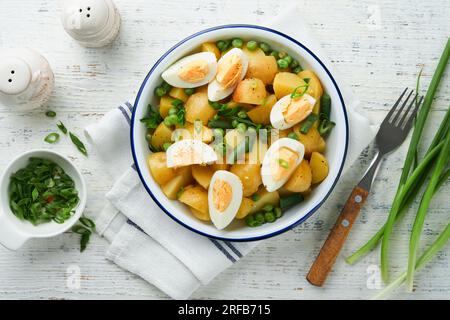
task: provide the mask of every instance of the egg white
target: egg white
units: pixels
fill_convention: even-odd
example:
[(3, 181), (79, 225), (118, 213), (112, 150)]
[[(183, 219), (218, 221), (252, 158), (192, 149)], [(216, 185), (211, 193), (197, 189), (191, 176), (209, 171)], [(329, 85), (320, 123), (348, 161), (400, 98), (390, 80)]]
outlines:
[[(210, 185), (208, 191), (208, 197), (209, 211), (211, 220), (216, 228), (220, 230), (225, 228), (232, 222), (236, 215), (241, 205), (243, 197), (243, 188), (242, 183), (239, 177), (232, 173), (224, 170), (217, 170), (214, 174), (211, 180)], [(216, 208), (213, 201), (213, 187), (217, 178), (226, 182), (231, 186), (232, 192), (232, 197), (231, 201), (229, 205), (223, 212), (219, 212)]]
[[(178, 166), (177, 167), (190, 165), (197, 164), (211, 164), (217, 161), (218, 158), (216, 153), (213, 148), (206, 144), (198, 140), (190, 139), (185, 139), (174, 143), (167, 149), (166, 154), (166, 163), (169, 168)], [(199, 161), (197, 161), (191, 157), (185, 157), (183, 163), (175, 163), (174, 159), (177, 153), (185, 151), (186, 150), (191, 150), (191, 154), (195, 152), (201, 156)]]
[(238, 48), (233, 48), (221, 57), (218, 62), (218, 66), (225, 59), (231, 55), (237, 54), (240, 58), (243, 66), (239, 81), (237, 81), (235, 85), (228, 88), (223, 87), (218, 83), (216, 79), (209, 83), (208, 88), (208, 99), (211, 101), (218, 101), (223, 99), (227, 97), (232, 94), (237, 85), (245, 76), (247, 72), (248, 66), (248, 58), (246, 54), (242, 50)]
[[(210, 52), (202, 52), (187, 56), (181, 59), (171, 66), (165, 71), (162, 73), (162, 77), (166, 82), (172, 86), (180, 88), (193, 88), (201, 86), (211, 82), (214, 78), (217, 72), (217, 62), (216, 58), (214, 54)], [(182, 80), (178, 75), (181, 68), (188, 63), (197, 60), (203, 60), (207, 61), (208, 65), (208, 72), (204, 79), (200, 81), (193, 83)]]
[[(276, 103), (272, 108), (270, 115), (270, 120), (272, 127), (279, 130), (283, 130), (288, 129), (292, 127), (298, 123), (289, 123), (291, 124), (286, 123), (285, 119), (283, 115), (283, 110), (285, 106), (290, 104), (292, 98), (290, 94), (283, 97), (279, 100)], [(303, 98), (304, 96), (313, 107), (316, 101), (313, 97), (307, 94), (304, 94)]]
[(282, 148), (282, 147), (286, 147), (298, 154), (298, 158), (295, 164), (296, 168), (303, 159), (305, 149), (303, 144), (296, 140), (289, 138), (281, 138), (273, 143), (269, 148), (266, 153), (263, 160), (261, 169), (262, 181), (267, 191), (271, 192), (276, 190), (282, 187), (286, 183), (289, 178), (289, 176), (284, 179), (274, 180), (272, 176), (270, 165), (272, 161), (278, 154), (278, 150)]

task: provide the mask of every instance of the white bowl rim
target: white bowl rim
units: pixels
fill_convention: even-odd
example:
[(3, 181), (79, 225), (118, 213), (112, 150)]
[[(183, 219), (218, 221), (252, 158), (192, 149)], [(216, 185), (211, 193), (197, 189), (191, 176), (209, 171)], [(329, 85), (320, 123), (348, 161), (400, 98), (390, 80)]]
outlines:
[[(130, 138), (132, 155), (135, 169), (145, 189), (161, 210), (177, 223), (194, 232), (209, 238), (226, 241), (242, 242), (263, 240), (283, 233), (302, 223), (318, 210), (331, 194), (341, 175), (346, 160), (349, 141), (349, 129), (348, 118), (345, 103), (341, 92), (337, 83), (331, 73), (322, 61), (307, 47), (297, 40), (281, 32), (274, 29), (257, 25), (247, 24), (229, 24), (225, 25), (221, 25), (202, 30), (187, 37), (177, 43), (164, 53), (156, 62), (149, 71), (141, 85), (134, 102), (130, 124)], [(151, 190), (142, 174), (135, 148), (134, 133), (134, 129), (136, 121), (135, 116), (141, 95), (146, 86), (148, 80), (159, 64), (171, 53), (183, 44), (196, 37), (214, 31), (224, 29), (232, 29), (234, 28), (242, 28), (257, 29), (273, 33), (286, 39), (292, 42), (306, 51), (317, 61), (330, 78), (334, 86), (339, 97), (345, 122), (345, 146), (339, 170), (330, 188), (315, 207), (296, 221), (289, 225), (281, 229), (259, 236), (243, 238), (230, 238), (211, 234), (198, 230), (191, 226), (181, 221), (161, 204)]]

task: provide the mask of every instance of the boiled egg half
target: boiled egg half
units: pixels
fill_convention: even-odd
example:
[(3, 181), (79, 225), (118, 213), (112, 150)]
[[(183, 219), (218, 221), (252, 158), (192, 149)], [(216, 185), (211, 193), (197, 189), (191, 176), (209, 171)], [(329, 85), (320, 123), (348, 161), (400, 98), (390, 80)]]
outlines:
[(212, 147), (198, 140), (190, 139), (185, 139), (174, 143), (167, 149), (166, 154), (166, 163), (168, 168), (175, 167), (179, 167), (191, 165), (196, 164), (211, 164), (217, 161), (217, 155)]
[(261, 169), (262, 181), (267, 191), (272, 192), (283, 186), (303, 159), (305, 150), (304, 145), (296, 140), (289, 138), (281, 138), (273, 143), (269, 148), (266, 153), (263, 160)]
[(273, 107), (270, 114), (270, 120), (271, 124), (275, 129), (282, 130), (288, 129), (307, 118), (308, 116), (313, 110), (316, 100), (311, 96), (307, 94), (304, 94), (300, 97), (296, 98), (292, 98), (291, 95), (287, 95), (280, 99), (276, 103)]
[(180, 88), (195, 88), (206, 84), (213, 80), (217, 72), (217, 61), (215, 55), (210, 52), (201, 52), (203, 53), (198, 53), (187, 56), (178, 61), (162, 73), (162, 77), (166, 82), (172, 86)]
[(234, 219), (241, 205), (243, 197), (243, 187), (240, 178), (233, 173), (223, 170), (219, 170), (214, 173), (211, 179), (210, 185), (208, 191), (208, 203), (211, 220), (217, 229), (221, 230), (228, 226)]
[(215, 78), (208, 86), (208, 99), (211, 101), (218, 101), (223, 99), (232, 94), (238, 83), (240, 81), (245, 77), (248, 67), (248, 58), (242, 50), (238, 48), (233, 48), (221, 57), (218, 62), (217, 73)]

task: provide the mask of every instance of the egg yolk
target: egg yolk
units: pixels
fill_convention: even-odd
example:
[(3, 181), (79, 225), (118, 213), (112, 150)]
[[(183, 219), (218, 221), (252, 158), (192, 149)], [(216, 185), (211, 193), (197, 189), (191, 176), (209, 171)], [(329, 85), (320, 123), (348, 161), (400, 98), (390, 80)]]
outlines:
[(284, 179), (288, 178), (294, 170), (296, 166), (296, 163), (298, 159), (298, 154), (292, 150), (286, 147), (283, 147), (278, 150), (278, 154), (273, 157), (270, 168), (271, 174), (274, 180), (278, 181)]
[(283, 107), (282, 113), (286, 123), (290, 124), (294, 124), (298, 123), (306, 118), (312, 111), (314, 106), (310, 103), (306, 97), (301, 97), (297, 99), (291, 99), (290, 102)]
[(232, 199), (232, 189), (231, 185), (227, 182), (223, 180), (219, 179), (217, 179), (214, 184), (213, 187), (213, 193), (212, 200), (215, 207), (219, 212), (222, 212), (226, 210), (230, 204)]
[(172, 161), (175, 167), (185, 166), (193, 164), (198, 164), (202, 163), (202, 158), (200, 153), (196, 150), (193, 148), (186, 147), (184, 148), (179, 147), (172, 155)]
[(197, 60), (184, 64), (184, 65), (180, 67), (180, 69), (178, 73), (179, 78), (186, 82), (193, 83), (199, 82), (205, 78), (209, 71), (209, 67), (207, 61), (203, 60)]
[(240, 79), (241, 74), (243, 69), (243, 65), (240, 56), (237, 54), (233, 54), (228, 56), (219, 62), (218, 67), (218, 71), (216, 77), (217, 82), (224, 88), (228, 88), (234, 86)]

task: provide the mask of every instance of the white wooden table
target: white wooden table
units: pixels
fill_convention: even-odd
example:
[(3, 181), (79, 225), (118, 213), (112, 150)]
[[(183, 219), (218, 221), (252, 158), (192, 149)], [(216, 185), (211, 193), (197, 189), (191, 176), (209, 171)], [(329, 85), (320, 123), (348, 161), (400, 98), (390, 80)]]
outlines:
[[(85, 126), (98, 120), (110, 109), (134, 94), (154, 60), (174, 43), (193, 32), (213, 25), (238, 22), (261, 23), (275, 15), (292, 1), (285, 0), (270, 1), (252, 0), (188, 0), (115, 0), (123, 18), (120, 36), (111, 47), (100, 49), (84, 49), (71, 40), (64, 32), (60, 24), (55, 0), (0, 0), (0, 47), (29, 46), (42, 52), (53, 66), (56, 77), (56, 88), (49, 106), (65, 124), (80, 134)], [(302, 1), (305, 19), (314, 30), (333, 63), (363, 103), (364, 112), (376, 122), (382, 119), (395, 97), (406, 86), (413, 86), (421, 63), (425, 64), (422, 84), (426, 89), (450, 31), (450, 3), (446, 0), (382, 0), (352, 1), (348, 0)], [(379, 263), (378, 251), (372, 253), (356, 266), (348, 266), (342, 259), (375, 232), (384, 221), (395, 190), (406, 149), (406, 144), (385, 162), (375, 184), (373, 192), (351, 234), (350, 238), (324, 288), (314, 288), (306, 282), (305, 275), (334, 222), (343, 202), (370, 160), (371, 151), (366, 152), (350, 173), (343, 178), (321, 211), (303, 224), (291, 231), (267, 241), (242, 260), (195, 293), (193, 298), (204, 299), (219, 298), (344, 299), (370, 298), (377, 290), (367, 283)], [(80, 255), (78, 235), (67, 233), (56, 238), (31, 241), (18, 252), (10, 252), (0, 246), (0, 299), (68, 299), (131, 298), (144, 299), (167, 298), (163, 293), (132, 274), (124, 271), (104, 258), (107, 242), (98, 236), (94, 237), (86, 252)], [(48, 146), (42, 138), (54, 128), (54, 121), (46, 117), (42, 110), (31, 113), (19, 113), (2, 108), (0, 112), (0, 169), (4, 168), (13, 156), (31, 148)], [(450, 256), (448, 247), (417, 275), (417, 288), (415, 294), (406, 294), (401, 290), (393, 297), (405, 299), (450, 298)], [(89, 197), (86, 214), (95, 215), (103, 206), (105, 193), (113, 183), (99, 164), (94, 153), (87, 159), (83, 158), (67, 140), (51, 147), (69, 156), (82, 170), (88, 183)], [(448, 183), (433, 201), (426, 221), (423, 239), (424, 245), (429, 244), (448, 222), (450, 209)], [(408, 236), (416, 203), (405, 220), (397, 227), (393, 237), (393, 270), (400, 273), (406, 265)], [(438, 91), (426, 132), (427, 138), (433, 133), (450, 102), (450, 78), (447, 72)], [(71, 270), (81, 271), (80, 289), (69, 285)]]

